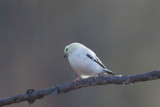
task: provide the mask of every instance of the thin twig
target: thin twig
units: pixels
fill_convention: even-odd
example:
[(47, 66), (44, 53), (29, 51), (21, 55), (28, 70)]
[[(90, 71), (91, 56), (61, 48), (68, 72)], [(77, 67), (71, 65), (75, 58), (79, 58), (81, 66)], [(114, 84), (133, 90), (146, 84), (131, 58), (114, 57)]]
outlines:
[(14, 103), (18, 103), (24, 101), (28, 101), (30, 105), (31, 104), (35, 102), (34, 101), (37, 99), (40, 99), (47, 95), (52, 95), (66, 93), (70, 91), (86, 87), (99, 85), (116, 84), (128, 84), (137, 82), (141, 82), (146, 81), (160, 79), (160, 71), (154, 71), (146, 73), (142, 74), (132, 75), (123, 76), (125, 75), (119, 76), (107, 76), (107, 75), (96, 77), (98, 78), (89, 78), (78, 81), (75, 83), (76, 82), (71, 82), (57, 85), (50, 88), (48, 88), (40, 90), (29, 89), (25, 94), (22, 94), (6, 98), (4, 98), (0, 99), (0, 107), (2, 106), (9, 105)]

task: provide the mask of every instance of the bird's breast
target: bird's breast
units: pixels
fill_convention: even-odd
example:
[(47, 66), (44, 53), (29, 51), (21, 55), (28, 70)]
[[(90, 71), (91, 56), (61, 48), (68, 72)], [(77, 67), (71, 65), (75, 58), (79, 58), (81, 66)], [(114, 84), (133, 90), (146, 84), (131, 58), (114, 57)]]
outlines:
[(75, 71), (80, 75), (95, 75), (101, 72), (102, 71), (102, 67), (101, 67), (96, 63), (92, 60), (87, 57), (85, 53), (81, 53), (83, 54), (72, 54), (72, 56), (69, 56), (68, 59), (70, 64)]

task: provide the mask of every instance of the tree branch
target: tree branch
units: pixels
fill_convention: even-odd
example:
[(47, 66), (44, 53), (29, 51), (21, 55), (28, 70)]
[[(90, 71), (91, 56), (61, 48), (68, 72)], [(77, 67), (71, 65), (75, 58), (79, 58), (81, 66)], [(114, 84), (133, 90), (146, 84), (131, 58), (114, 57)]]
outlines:
[(128, 84), (137, 82), (141, 82), (146, 81), (160, 79), (160, 71), (152, 71), (147, 73), (134, 75), (120, 76), (107, 76), (109, 75), (100, 76), (96, 78), (92, 77), (92, 78), (83, 79), (79, 81), (75, 82), (71, 82), (57, 85), (50, 88), (43, 89), (41, 90), (37, 90), (31, 89), (27, 90), (26, 94), (21, 94), (7, 98), (4, 98), (0, 99), (0, 107), (3, 106), (15, 103), (18, 103), (24, 101), (28, 101), (30, 105), (31, 104), (37, 99), (40, 99), (47, 95), (51, 95), (67, 93), (67, 92), (81, 88), (92, 86), (100, 85), (115, 84)]

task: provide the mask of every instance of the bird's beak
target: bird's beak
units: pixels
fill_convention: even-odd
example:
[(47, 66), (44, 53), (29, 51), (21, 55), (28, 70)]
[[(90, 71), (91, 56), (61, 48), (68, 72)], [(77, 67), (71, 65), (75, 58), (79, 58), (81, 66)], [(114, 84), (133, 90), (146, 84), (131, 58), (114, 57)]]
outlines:
[(68, 57), (66, 56), (68, 55), (64, 54), (64, 58)]

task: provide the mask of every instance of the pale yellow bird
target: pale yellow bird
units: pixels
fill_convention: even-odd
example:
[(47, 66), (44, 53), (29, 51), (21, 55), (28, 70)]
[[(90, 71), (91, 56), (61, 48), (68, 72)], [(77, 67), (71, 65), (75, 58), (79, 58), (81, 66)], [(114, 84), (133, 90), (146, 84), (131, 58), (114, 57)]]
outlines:
[[(83, 45), (79, 43), (72, 43), (68, 45), (67, 45), (64, 50), (64, 56), (65, 58), (68, 57), (68, 60), (71, 66), (78, 74), (82, 79), (90, 77), (95, 77), (100, 74), (105, 74), (103, 73), (110, 75), (119, 75), (107, 69), (104, 65), (92, 50)], [(75, 79), (75, 81), (79, 80), (79, 77)]]

